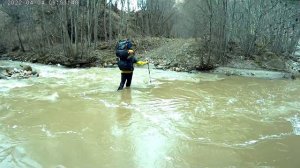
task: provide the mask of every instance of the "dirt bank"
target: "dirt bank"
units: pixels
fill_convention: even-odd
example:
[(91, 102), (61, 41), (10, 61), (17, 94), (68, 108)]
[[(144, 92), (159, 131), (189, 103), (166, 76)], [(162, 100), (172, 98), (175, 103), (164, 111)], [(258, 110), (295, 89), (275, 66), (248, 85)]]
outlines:
[(219, 67), (211, 71), (212, 73), (223, 74), (229, 76), (233, 75), (236, 76), (255, 77), (269, 79), (280, 79), (284, 78), (287, 79), (291, 79), (292, 77), (292, 73), (286, 72), (282, 72), (266, 70), (261, 70), (247, 69), (237, 68), (223, 67)]

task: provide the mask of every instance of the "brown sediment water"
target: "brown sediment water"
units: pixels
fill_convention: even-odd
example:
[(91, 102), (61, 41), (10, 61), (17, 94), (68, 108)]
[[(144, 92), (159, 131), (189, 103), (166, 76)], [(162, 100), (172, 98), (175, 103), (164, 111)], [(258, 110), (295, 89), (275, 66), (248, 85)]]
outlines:
[[(300, 167), (300, 143), (300, 80), (272, 80), (242, 77), (230, 77), (203, 73), (193, 74), (165, 71), (151, 70), (151, 83), (149, 83), (148, 68), (136, 68), (131, 88), (116, 92), (120, 79), (120, 71), (115, 68), (66, 69), (61, 67), (32, 64), (33, 68), (40, 71), (40, 77), (21, 80), (0, 80), (0, 167), (40, 167), (93, 168), (97, 167), (108, 168), (164, 168), (235, 167)], [(18, 64), (14, 62), (5, 62), (5, 64)]]

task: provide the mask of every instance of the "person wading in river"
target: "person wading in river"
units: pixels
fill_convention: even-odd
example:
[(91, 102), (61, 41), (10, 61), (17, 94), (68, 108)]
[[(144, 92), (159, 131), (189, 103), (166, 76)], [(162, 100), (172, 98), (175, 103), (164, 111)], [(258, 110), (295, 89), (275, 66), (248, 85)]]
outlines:
[(126, 87), (130, 87), (132, 79), (134, 69), (134, 65), (132, 64), (136, 63), (138, 65), (144, 65), (148, 63), (148, 61), (138, 61), (135, 56), (134, 54), (134, 50), (132, 48), (132, 44), (130, 40), (128, 39), (124, 40), (121, 40), (117, 43), (116, 48), (116, 55), (118, 58), (118, 66), (121, 71), (121, 80), (118, 90), (122, 90), (126, 82)]

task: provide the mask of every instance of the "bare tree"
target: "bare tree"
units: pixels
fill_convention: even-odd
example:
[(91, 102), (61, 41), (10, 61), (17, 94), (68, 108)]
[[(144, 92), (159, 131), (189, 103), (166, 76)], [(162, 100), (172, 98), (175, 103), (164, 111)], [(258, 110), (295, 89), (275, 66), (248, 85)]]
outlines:
[(226, 60), (225, 55), (228, 49), (228, 42), (235, 42), (240, 45), (244, 55), (250, 57), (262, 51), (260, 50), (269, 50), (277, 54), (288, 53), (292, 53), (299, 40), (299, 21), (297, 20), (299, 17), (299, 6), (296, 2), (281, 0), (242, 0), (244, 1), (236, 0), (186, 0), (182, 6), (191, 3), (185, 7), (181, 8), (184, 18), (190, 18), (178, 23), (179, 24), (184, 24), (190, 28), (188, 36), (199, 37), (206, 46), (208, 55), (206, 58), (209, 61), (212, 55), (220, 61)]

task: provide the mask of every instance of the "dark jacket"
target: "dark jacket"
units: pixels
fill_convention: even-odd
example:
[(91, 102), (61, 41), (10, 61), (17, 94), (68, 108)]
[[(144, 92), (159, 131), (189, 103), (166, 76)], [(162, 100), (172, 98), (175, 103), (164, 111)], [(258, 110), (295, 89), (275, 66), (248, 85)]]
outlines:
[(137, 61), (137, 60), (134, 56), (130, 56), (132, 57), (128, 57), (127, 59), (119, 59), (118, 64), (119, 69), (122, 71), (133, 71), (134, 69), (134, 68), (133, 64), (138, 62)]
[(137, 59), (133, 56), (130, 56), (128, 52), (128, 50), (118, 50), (116, 51), (116, 55), (119, 59), (118, 60), (118, 66), (121, 71), (133, 71), (134, 69), (133, 63), (137, 63)]
[(123, 50), (116, 50), (116, 55), (119, 59), (123, 60), (126, 60), (128, 58), (129, 54), (127, 49)]

